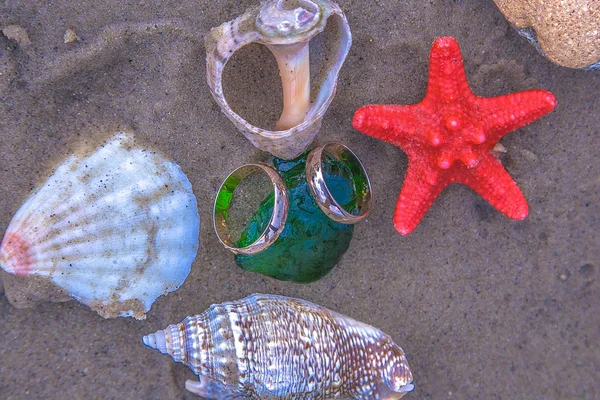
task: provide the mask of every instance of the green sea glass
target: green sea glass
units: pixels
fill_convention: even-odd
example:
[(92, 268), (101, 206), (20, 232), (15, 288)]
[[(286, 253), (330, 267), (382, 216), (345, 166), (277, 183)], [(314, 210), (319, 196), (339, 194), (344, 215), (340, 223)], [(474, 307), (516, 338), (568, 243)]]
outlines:
[[(315, 281), (326, 275), (339, 261), (348, 248), (353, 234), (354, 226), (335, 222), (322, 212), (313, 198), (306, 180), (305, 167), (308, 151), (294, 160), (273, 159), (274, 166), (284, 180), (289, 192), (289, 210), (285, 226), (277, 240), (266, 249), (259, 253), (251, 255), (235, 255), (236, 264), (246, 270), (260, 273), (281, 280), (307, 283)], [(352, 167), (324, 152), (322, 161), (325, 180), (330, 191), (336, 200), (344, 209), (353, 214), (357, 214), (357, 188), (365, 187), (364, 176), (352, 173)], [(250, 220), (236, 245), (241, 248), (254, 242), (261, 234), (269, 221), (273, 208), (274, 196), (272, 192), (261, 203), (259, 208)]]

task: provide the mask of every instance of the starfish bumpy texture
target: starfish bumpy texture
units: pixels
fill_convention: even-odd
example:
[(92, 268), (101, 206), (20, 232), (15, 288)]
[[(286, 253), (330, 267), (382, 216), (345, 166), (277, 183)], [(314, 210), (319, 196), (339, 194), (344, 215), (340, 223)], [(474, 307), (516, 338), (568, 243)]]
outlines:
[(490, 98), (477, 97), (469, 88), (464, 69), (462, 56), (457, 41), (451, 37), (441, 37), (434, 42), (430, 56), (429, 79), (425, 98), (419, 103), (412, 105), (367, 105), (357, 110), (352, 121), (354, 128), (363, 133), (391, 143), (401, 148), (408, 156), (408, 171), (396, 205), (394, 216), (394, 226), (399, 233), (406, 235), (413, 231), (442, 190), (451, 183), (458, 182), (470, 187), (498, 210), (512, 219), (523, 220), (528, 214), (527, 203), (521, 191), (497, 158), (492, 155), (491, 150), (504, 135), (529, 123), (552, 111), (557, 103), (552, 93), (542, 90), (531, 90)]

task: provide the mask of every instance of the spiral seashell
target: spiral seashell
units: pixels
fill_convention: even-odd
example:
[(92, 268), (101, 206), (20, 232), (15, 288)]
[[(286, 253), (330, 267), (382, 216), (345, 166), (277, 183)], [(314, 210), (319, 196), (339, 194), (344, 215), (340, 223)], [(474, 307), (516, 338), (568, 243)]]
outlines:
[(317, 4), (310, 0), (298, 1), (302, 6), (291, 9), (284, 8), (284, 0), (278, 0), (274, 2), (265, 2), (261, 8), (257, 16), (256, 23), (257, 26), (269, 39), (277, 41), (277, 39), (305, 34), (311, 35), (310, 30), (314, 28), (320, 21), (321, 17), (321, 10)]
[(183, 322), (144, 337), (144, 344), (172, 356), (175, 361), (185, 363), (199, 378), (199, 382), (186, 381), (186, 389), (208, 399), (321, 399), (342, 398), (365, 399), (399, 399), (413, 389), (412, 375), (403, 350), (387, 335), (375, 328), (307, 301), (272, 295), (255, 294), (240, 300), (211, 306), (202, 314), (186, 318)]
[[(0, 248), (0, 267), (10, 274), (48, 281), (105, 317), (129, 316), (142, 320), (156, 298), (177, 289), (187, 277), (198, 248), (199, 222), (196, 200), (189, 181), (177, 165), (152, 152), (135, 148), (132, 134), (120, 133), (87, 157), (72, 156), (57, 168), (54, 173), (18, 210), (8, 227)], [(16, 297), (5, 287), (9, 300)]]
[[(299, 0), (287, 2), (283, 0), (263, 0), (260, 6), (250, 8), (242, 15), (211, 30), (205, 41), (207, 53), (207, 81), (213, 97), (225, 114), (253, 145), (278, 157), (289, 160), (297, 157), (311, 144), (320, 129), (323, 117), (335, 94), (339, 72), (351, 46), (351, 35), (347, 19), (339, 6), (331, 0)], [(273, 130), (259, 128), (251, 124), (231, 109), (223, 93), (222, 75), (224, 67), (235, 51), (250, 43), (259, 43), (267, 46), (277, 60), (283, 87), (283, 114)], [(309, 66), (309, 41), (323, 31), (330, 17), (336, 19), (338, 31), (336, 43), (327, 44), (328, 53), (311, 88)]]

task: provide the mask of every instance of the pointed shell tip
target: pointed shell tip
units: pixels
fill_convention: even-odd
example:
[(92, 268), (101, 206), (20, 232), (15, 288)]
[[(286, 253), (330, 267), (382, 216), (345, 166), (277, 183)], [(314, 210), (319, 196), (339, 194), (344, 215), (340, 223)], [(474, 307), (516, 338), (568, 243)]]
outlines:
[(162, 353), (167, 355), (167, 348), (165, 332), (161, 330), (143, 337), (143, 343), (148, 347), (156, 349)]
[(155, 342), (154, 335), (152, 334), (145, 336), (142, 338), (144, 345), (149, 346), (147, 347), (155, 348)]

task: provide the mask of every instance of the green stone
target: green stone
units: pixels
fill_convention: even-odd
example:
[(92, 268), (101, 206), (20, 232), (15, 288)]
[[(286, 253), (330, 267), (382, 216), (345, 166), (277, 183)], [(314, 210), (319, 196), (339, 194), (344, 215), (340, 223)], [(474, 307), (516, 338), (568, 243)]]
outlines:
[[(285, 226), (277, 240), (262, 252), (251, 255), (236, 255), (235, 260), (238, 266), (246, 270), (260, 273), (277, 279), (305, 283), (316, 281), (326, 275), (339, 261), (348, 248), (353, 234), (353, 226), (335, 222), (322, 212), (313, 198), (306, 180), (305, 165), (308, 152), (293, 160), (274, 159), (273, 164), (285, 181), (289, 194), (289, 210)], [(356, 206), (357, 196), (366, 186), (366, 178), (360, 173), (356, 173), (355, 167), (338, 160), (324, 152), (323, 157), (323, 171), (328, 188), (336, 200), (345, 210), (356, 215), (359, 211)], [(272, 214), (274, 197), (273, 192), (264, 199), (246, 227), (236, 245), (241, 248), (254, 242), (264, 230)]]

